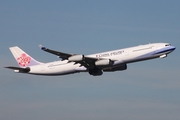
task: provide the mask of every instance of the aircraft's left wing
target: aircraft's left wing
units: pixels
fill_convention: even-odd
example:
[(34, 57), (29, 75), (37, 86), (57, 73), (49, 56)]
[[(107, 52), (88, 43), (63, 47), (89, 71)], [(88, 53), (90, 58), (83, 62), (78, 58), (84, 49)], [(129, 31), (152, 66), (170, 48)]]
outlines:
[[(72, 61), (76, 63), (79, 63), (84, 66), (88, 68), (96, 66), (95, 65), (95, 61), (99, 60), (98, 59), (98, 58), (87, 57), (83, 55), (73, 54), (66, 53), (53, 50), (52, 50), (41, 45), (38, 46), (42, 49), (40, 50), (42, 50), (46, 52), (48, 52), (52, 54), (59, 56), (57, 57), (64, 59), (62, 60), (69, 59), (67, 60)], [(84, 59), (80, 60), (79, 59), (83, 58)]]
[(73, 55), (74, 54), (70, 54), (57, 51), (49, 49), (41, 45), (38, 46), (42, 49), (40, 50), (42, 50), (50, 53), (56, 55), (60, 58), (64, 59), (68, 59), (69, 57)]

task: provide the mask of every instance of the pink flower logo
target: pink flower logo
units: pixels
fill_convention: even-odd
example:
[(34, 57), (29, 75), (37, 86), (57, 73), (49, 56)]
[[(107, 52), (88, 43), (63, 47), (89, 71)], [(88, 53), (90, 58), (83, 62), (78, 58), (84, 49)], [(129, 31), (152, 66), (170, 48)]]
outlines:
[(30, 62), (31, 58), (24, 53), (18, 58), (17, 57), (18, 64), (23, 67), (28, 66), (26, 65), (30, 64)]

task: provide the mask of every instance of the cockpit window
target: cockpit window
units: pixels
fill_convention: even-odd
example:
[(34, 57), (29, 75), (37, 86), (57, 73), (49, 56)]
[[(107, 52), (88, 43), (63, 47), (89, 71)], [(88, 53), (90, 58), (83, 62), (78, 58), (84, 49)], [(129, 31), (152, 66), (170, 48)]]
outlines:
[(167, 44), (164, 46), (171, 46), (171, 44)]

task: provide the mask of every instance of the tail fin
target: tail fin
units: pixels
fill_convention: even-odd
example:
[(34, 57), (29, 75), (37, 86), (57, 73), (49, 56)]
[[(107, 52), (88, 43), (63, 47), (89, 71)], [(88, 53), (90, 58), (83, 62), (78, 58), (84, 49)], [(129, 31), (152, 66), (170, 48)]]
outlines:
[(30, 66), (41, 64), (43, 63), (37, 61), (30, 56), (18, 47), (16, 46), (13, 47), (11, 47), (9, 48), (11, 52), (16, 60), (19, 66), (23, 68)]

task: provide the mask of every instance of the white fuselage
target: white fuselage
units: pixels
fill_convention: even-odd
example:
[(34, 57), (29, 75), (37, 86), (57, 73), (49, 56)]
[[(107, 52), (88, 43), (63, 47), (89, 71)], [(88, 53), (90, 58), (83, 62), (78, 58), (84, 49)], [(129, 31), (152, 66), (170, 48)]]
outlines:
[[(100, 53), (89, 55), (88, 55), (85, 57), (89, 57), (101, 59), (109, 59), (113, 61), (116, 61), (110, 66), (106, 66), (109, 67), (118, 66), (118, 65), (130, 63), (139, 61), (151, 59), (160, 57), (164, 58), (164, 57), (175, 49), (175, 47), (167, 43), (155, 43), (153, 44), (141, 45), (133, 47), (122, 49), (111, 51)], [(44, 75), (62, 75), (74, 73), (79, 72), (84, 72), (88, 71), (87, 68), (78, 63), (72, 62), (68, 62), (68, 60), (62, 60), (64, 61), (59, 61), (42, 64), (28, 67), (30, 68), (29, 74)]]

